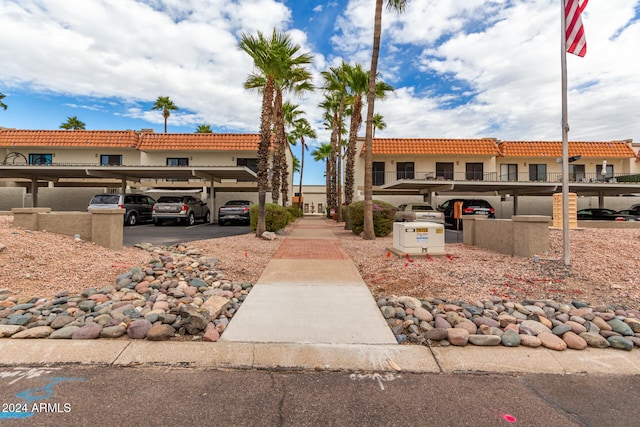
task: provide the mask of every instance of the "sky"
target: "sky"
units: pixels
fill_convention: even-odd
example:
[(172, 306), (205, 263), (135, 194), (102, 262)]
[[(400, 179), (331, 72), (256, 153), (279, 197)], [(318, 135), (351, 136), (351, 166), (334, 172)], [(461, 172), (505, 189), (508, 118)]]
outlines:
[[(202, 123), (221, 133), (259, 133), (261, 94), (242, 88), (247, 76), (254, 71), (252, 59), (237, 47), (242, 34), (270, 33), (275, 29), (288, 33), (294, 42), (314, 57), (309, 69), (317, 87), (322, 86), (321, 72), (344, 61), (370, 68), (375, 0), (0, 0), (0, 91), (8, 110), (0, 110), (0, 126), (22, 129), (56, 129), (71, 116), (77, 116), (89, 130), (152, 129), (163, 132), (162, 112), (149, 110), (158, 96), (169, 96), (179, 108), (168, 120), (168, 133), (191, 133)], [(409, 0), (403, 14), (386, 11), (383, 15), (382, 48), (378, 66), (381, 78), (396, 89), (387, 98), (374, 104), (388, 126), (375, 137), (420, 138), (496, 138), (500, 140), (561, 140), (561, 81), (560, 50), (561, 0)], [(569, 139), (579, 141), (640, 140), (640, 0), (590, 0), (582, 16), (588, 44), (585, 58), (567, 54)], [(319, 134), (305, 154), (304, 184), (324, 184), (324, 165), (311, 161), (310, 151), (330, 138), (322, 122), (320, 103), (324, 94), (320, 90), (289, 100), (299, 105)], [(300, 146), (293, 146), (293, 154), (300, 157)]]

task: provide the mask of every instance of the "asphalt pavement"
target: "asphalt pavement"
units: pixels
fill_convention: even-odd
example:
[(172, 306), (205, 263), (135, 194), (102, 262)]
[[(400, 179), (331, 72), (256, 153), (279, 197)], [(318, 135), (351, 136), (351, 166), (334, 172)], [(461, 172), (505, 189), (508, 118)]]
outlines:
[(237, 371), (164, 367), (139, 367), (60, 366), (27, 368), (0, 368), (0, 424), (4, 426), (87, 426), (92, 425), (135, 426), (321, 426), (496, 426), (513, 424), (527, 426), (635, 426), (640, 416), (640, 390), (637, 377), (531, 375), (503, 375), (382, 373), (357, 371), (337, 372), (315, 372), (259, 370)]
[(187, 226), (173, 222), (168, 222), (160, 226), (156, 226), (151, 223), (132, 226), (125, 226), (123, 233), (123, 244), (126, 246), (132, 246), (138, 243), (148, 243), (165, 246), (197, 240), (203, 240), (245, 234), (250, 232), (250, 227), (246, 225), (230, 225), (222, 227), (216, 224), (204, 224), (198, 223), (193, 226)]

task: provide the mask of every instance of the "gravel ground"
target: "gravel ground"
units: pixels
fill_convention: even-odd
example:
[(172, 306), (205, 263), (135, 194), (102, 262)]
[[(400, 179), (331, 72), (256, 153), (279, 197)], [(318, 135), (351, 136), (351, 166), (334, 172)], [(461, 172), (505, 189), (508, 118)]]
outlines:
[[(392, 244), (391, 236), (367, 242), (343, 229), (342, 224), (326, 221), (340, 240), (342, 247), (351, 257), (375, 297), (394, 295), (469, 301), (486, 300), (493, 296), (516, 300), (528, 298), (555, 300), (561, 302), (579, 300), (594, 304), (610, 303), (630, 308), (640, 307), (640, 280), (637, 257), (640, 252), (640, 229), (590, 229), (571, 231), (571, 268), (565, 268), (562, 259), (561, 231), (551, 231), (551, 252), (542, 255), (538, 262), (531, 258), (512, 257), (458, 244), (447, 245), (448, 256), (428, 258), (423, 257), (399, 258), (386, 251)], [(124, 247), (121, 251), (112, 251), (88, 242), (76, 242), (72, 237), (12, 228), (12, 217), (0, 217), (0, 250), (0, 288), (6, 288), (14, 295), (48, 297), (64, 289), (74, 294), (88, 288), (113, 284), (117, 275), (149, 260), (149, 253), (141, 249)], [(220, 259), (219, 267), (230, 279), (255, 283), (282, 240), (270, 241), (255, 238), (250, 234), (188, 243), (202, 250), (204, 254)]]

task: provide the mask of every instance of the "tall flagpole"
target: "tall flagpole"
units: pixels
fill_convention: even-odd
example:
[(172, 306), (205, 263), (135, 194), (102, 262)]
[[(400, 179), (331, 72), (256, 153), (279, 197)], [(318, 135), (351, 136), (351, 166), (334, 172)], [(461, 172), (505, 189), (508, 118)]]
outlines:
[(570, 266), (570, 244), (569, 221), (569, 192), (568, 141), (568, 133), (569, 129), (567, 115), (567, 75), (566, 52), (566, 23), (565, 0), (560, 0), (561, 6), (561, 74), (562, 98), (562, 221), (563, 249), (564, 265)]

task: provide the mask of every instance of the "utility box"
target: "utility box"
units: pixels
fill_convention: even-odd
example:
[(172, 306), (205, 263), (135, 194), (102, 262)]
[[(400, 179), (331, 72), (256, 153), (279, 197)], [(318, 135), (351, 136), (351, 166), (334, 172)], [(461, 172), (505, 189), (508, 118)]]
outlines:
[(445, 230), (443, 224), (428, 222), (395, 222), (393, 230), (393, 246), (396, 251), (403, 254), (414, 255), (428, 254), (431, 255), (445, 255)]

